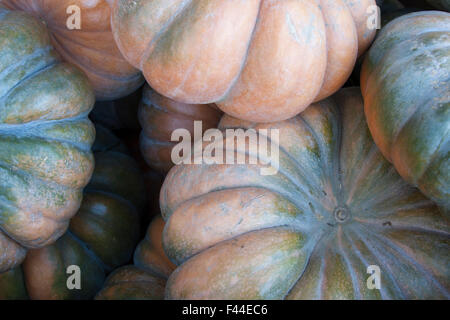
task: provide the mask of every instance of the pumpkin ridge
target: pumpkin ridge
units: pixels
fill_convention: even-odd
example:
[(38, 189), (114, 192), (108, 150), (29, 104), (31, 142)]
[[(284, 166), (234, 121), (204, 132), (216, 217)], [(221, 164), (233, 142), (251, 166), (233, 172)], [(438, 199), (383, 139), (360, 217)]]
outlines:
[[(27, 75), (18, 81), (17, 83), (10, 87), (0, 99), (0, 107), (4, 106), (7, 99), (11, 94), (12, 93), (25, 82), (32, 79), (36, 76), (46, 71), (51, 69), (51, 68), (56, 66), (61, 62), (55, 59), (52, 63), (48, 64), (42, 68), (40, 68)], [(4, 124), (5, 123), (0, 123), (0, 125)]]
[(134, 74), (126, 77), (114, 76), (113, 74), (109, 74), (109, 75), (89, 66), (85, 65), (85, 63), (80, 60), (77, 60), (69, 50), (64, 46), (63, 46), (57, 38), (53, 36), (50, 37), (54, 40), (54, 45), (61, 49), (61, 53), (59, 54), (65, 53), (72, 60), (76, 61), (76, 66), (86, 72), (89, 72), (101, 77), (120, 82), (127, 82), (131, 80), (136, 80), (140, 78), (141, 77), (139, 73), (138, 74)]
[[(146, 48), (141, 55), (139, 69), (143, 71), (144, 69), (144, 65), (153, 52), (153, 50), (156, 46), (157, 42), (163, 37), (165, 33), (176, 21), (185, 11), (188, 8), (194, 4), (194, 0), (185, 0), (184, 2), (177, 10), (172, 16), (161, 28), (154, 36), (148, 44)], [(116, 41), (119, 45), (120, 45), (120, 41)], [(121, 50), (123, 52), (127, 52), (122, 50)]]
[(314, 253), (324, 237), (326, 236), (326, 233), (324, 231), (321, 236), (317, 239), (316, 243), (312, 249), (310, 254), (307, 259), (306, 258), (305, 265), (303, 271), (299, 274), (298, 278), (294, 281), (293, 282), (292, 286), (287, 290), (285, 295), (282, 300), (286, 300), (290, 295), (292, 291), (297, 285), (305, 273), (305, 272), (310, 264), (311, 257), (315, 254)]
[[(418, 231), (426, 233), (435, 234), (443, 236), (450, 237), (450, 232), (447, 232), (443, 230), (428, 228), (429, 227), (424, 227), (417, 225), (412, 225), (397, 223), (397, 222), (392, 224), (389, 228), (394, 230), (405, 230)], [(382, 223), (381, 225), (382, 220), (372, 219), (354, 219), (361, 223), (366, 224), (379, 229), (383, 229)]]
[(351, 202), (352, 204), (352, 199), (356, 190), (358, 187), (360, 181), (365, 178), (366, 174), (371, 170), (370, 166), (368, 164), (374, 157), (378, 155), (379, 151), (375, 144), (372, 144), (371, 150), (370, 151), (365, 160), (356, 177), (353, 181), (353, 184), (351, 188), (348, 193), (345, 203), (348, 206)]
[[(338, 186), (342, 186), (341, 175), (339, 174), (340, 170), (340, 158), (339, 153), (340, 148), (339, 146), (342, 142), (342, 125), (340, 125), (341, 119), (342, 118), (340, 109), (337, 106), (336, 101), (333, 100), (332, 108), (334, 113), (337, 117), (336, 122), (337, 135), (335, 141), (336, 144), (332, 150), (337, 150), (338, 152), (332, 159), (328, 159), (325, 150), (324, 144), (319, 137), (318, 133), (314, 130), (312, 125), (305, 119), (302, 113), (299, 114), (298, 117), (305, 125), (305, 126), (314, 138), (319, 148), (320, 152), (319, 160), (320, 162), (320, 166), (325, 177), (328, 178), (331, 184), (332, 190), (336, 200), (338, 203), (333, 204), (335, 207), (340, 205), (339, 202), (344, 205), (344, 201), (339, 197), (340, 192)], [(333, 168), (326, 170), (325, 160), (330, 160), (333, 164)], [(333, 174), (333, 169), (338, 171)]]
[[(68, 236), (72, 237), (84, 250), (98, 265), (99, 266), (104, 270), (108, 272), (112, 270), (112, 268), (106, 265), (91, 248), (73, 233), (69, 228), (66, 232)], [(58, 244), (58, 242), (55, 243)]]
[[(367, 260), (363, 255), (359, 249), (354, 242), (354, 239), (348, 233), (344, 233), (344, 236), (351, 246), (353, 251), (355, 252), (357, 257), (362, 264), (367, 266), (371, 264)], [(401, 297), (402, 297), (404, 300), (405, 296), (403, 292), (395, 279), (392, 275), (392, 272), (387, 272), (387, 276), (394, 285), (397, 291), (396, 293)], [(385, 292), (385, 288), (383, 285), (380, 289), (380, 294), (383, 299), (385, 299), (389, 297), (389, 293)], [(353, 230), (351, 231), (355, 232), (356, 237), (362, 241), (366, 247), (372, 254), (375, 257), (379, 257), (377, 255), (373, 253), (369, 247), (359, 235)], [(381, 261), (377, 258), (379, 264), (380, 262)], [(390, 271), (390, 269), (388, 266), (388, 270)]]
[[(44, 184), (56, 188), (54, 189), (72, 190), (76, 191), (80, 189), (73, 187), (69, 185), (65, 185), (55, 181), (51, 180), (47, 180), (43, 177), (36, 175), (25, 169), (14, 166), (0, 160), (0, 167), (6, 170), (13, 171), (14, 174), (20, 176), (24, 177), (28, 177), (29, 179), (36, 180)], [(22, 209), (24, 208), (17, 207), (17, 208)]]
[[(394, 285), (397, 291), (396, 293), (399, 294), (402, 299), (406, 299), (407, 296), (403, 288), (399, 284), (397, 280), (393, 277), (393, 273), (388, 262), (380, 255), (380, 249), (376, 248), (373, 243), (372, 243), (358, 231), (354, 228), (351, 228), (351, 231), (356, 235), (358, 239), (362, 241), (366, 248), (371, 254), (373, 258), (377, 260), (377, 264), (380, 268), (388, 270), (387, 275), (391, 281)], [(349, 241), (355, 251), (361, 260), (363, 258), (362, 254), (353, 242), (354, 241)], [(347, 237), (348, 239), (352, 239), (348, 234)], [(370, 263), (366, 262), (366, 266), (374, 262)], [(363, 260), (366, 261), (366, 259)]]
[(435, 160), (439, 159), (440, 156), (444, 153), (448, 152), (448, 148), (446, 149), (445, 147), (449, 147), (450, 143), (448, 140), (448, 136), (450, 135), (450, 128), (448, 128), (446, 133), (441, 139), (441, 140), (436, 148), (436, 149), (431, 155), (429, 158), (429, 161), (423, 170), (421, 174), (419, 174), (419, 177), (415, 179), (415, 182), (420, 181), (426, 174), (428, 170), (431, 166)]
[(237, 84), (243, 73), (248, 60), (250, 50), (256, 33), (257, 27), (260, 22), (261, 11), (262, 7), (262, 2), (266, 0), (260, 0), (259, 5), (258, 12), (256, 16), (256, 20), (252, 31), (249, 39), (245, 55), (240, 69), (235, 78), (230, 83), (229, 89), (225, 90), (225, 91), (223, 95), (217, 99), (216, 103), (220, 103), (225, 101), (229, 96), (230, 95)]
[(362, 297), (362, 295), (360, 291), (360, 287), (358, 285), (358, 281), (356, 277), (356, 273), (349, 259), (347, 252), (343, 247), (342, 241), (343, 231), (343, 227), (342, 226), (338, 226), (337, 237), (337, 245), (336, 247), (340, 256), (343, 258), (348, 270), (348, 272), (350, 275), (355, 296), (356, 299), (360, 300)]
[(378, 239), (386, 245), (394, 250), (402, 257), (407, 261), (408, 261), (421, 273), (439, 289), (446, 297), (448, 299), (450, 298), (450, 294), (447, 289), (445, 289), (433, 275), (431, 271), (429, 270), (418, 261), (408, 254), (403, 247), (396, 242), (387, 238), (374, 233), (372, 230), (365, 226), (362, 227), (367, 230), (366, 231), (374, 237)]
[[(45, 47), (37, 49), (32, 53), (25, 56), (20, 60), (13, 64), (7, 67), (0, 72), (0, 79), (4, 81), (5, 77), (15, 72), (17, 68), (22, 67), (28, 63), (34, 60), (40, 60), (49, 57), (49, 53), (51, 53), (54, 49), (50, 46)], [(16, 84), (12, 85), (10, 89), (16, 87), (17, 84), (20, 83), (28, 78), (32, 77), (40, 71), (54, 64), (59, 62), (56, 57), (50, 57), (53, 58), (53, 62), (48, 62), (45, 66), (37, 68), (31, 72), (26, 74), (25, 76), (18, 80)], [(1, 98), (7, 97), (8, 90)]]

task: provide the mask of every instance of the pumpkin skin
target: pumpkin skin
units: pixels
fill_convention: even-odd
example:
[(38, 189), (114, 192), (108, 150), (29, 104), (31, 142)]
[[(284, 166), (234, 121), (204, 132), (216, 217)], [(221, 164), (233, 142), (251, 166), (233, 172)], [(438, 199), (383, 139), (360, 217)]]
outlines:
[[(53, 244), (44, 248), (29, 251), (22, 266), (27, 292), (31, 299), (92, 299), (103, 284), (107, 274), (114, 269), (127, 263), (131, 258), (140, 235), (140, 213), (145, 203), (145, 187), (137, 163), (125, 153), (126, 148), (107, 129), (97, 126), (98, 138), (93, 148), (95, 155), (96, 166), (92, 179), (85, 189), (83, 201), (80, 209), (70, 223), (70, 227), (66, 234)], [(69, 265), (76, 265), (80, 267), (81, 273), (81, 290), (71, 290), (67, 289), (66, 283), (69, 276), (66, 271)], [(0, 285), (0, 292), (9, 290)]]
[(368, 7), (376, 5), (374, 0), (290, 0), (283, 1), (259, 0), (242, 1), (202, 0), (158, 0), (124, 1), (114, 0), (112, 8), (112, 29), (119, 48), (126, 59), (133, 65), (141, 70), (150, 86), (159, 93), (174, 100), (190, 104), (203, 104), (216, 103), (225, 113), (241, 119), (260, 122), (270, 122), (291, 118), (303, 110), (314, 101), (319, 101), (335, 92), (346, 82), (352, 71), (358, 54), (362, 54), (370, 44), (377, 31), (367, 29)]
[(203, 132), (208, 129), (217, 127), (222, 113), (212, 104), (207, 105), (195, 104), (188, 104), (180, 103), (160, 95), (147, 85), (144, 88), (142, 100), (139, 109), (139, 120), (143, 129), (140, 139), (140, 145), (141, 151), (148, 165), (155, 170), (162, 172), (168, 172), (173, 165), (171, 158), (171, 153), (172, 149), (178, 142), (171, 142), (171, 136), (174, 130), (181, 128), (187, 129), (193, 137), (194, 131), (194, 121), (201, 121)]
[[(260, 176), (261, 165), (177, 165), (169, 172), (162, 187), (160, 201), (163, 218), (166, 222), (163, 238), (164, 251), (178, 267), (169, 278), (166, 288), (166, 299), (350, 299), (450, 298), (449, 266), (450, 226), (448, 220), (433, 203), (399, 177), (395, 170), (383, 157), (371, 139), (364, 116), (362, 99), (358, 88), (349, 88), (340, 91), (330, 98), (313, 105), (296, 117), (286, 121), (269, 124), (259, 124), (244, 122), (224, 115), (220, 128), (280, 129), (280, 169), (276, 175)], [(369, 290), (366, 286), (368, 265), (378, 265), (381, 270), (381, 290)]]
[(88, 182), (93, 172), (94, 160), (90, 149), (95, 137), (95, 129), (87, 117), (94, 103), (94, 94), (87, 78), (80, 70), (66, 63), (62, 63), (51, 45), (46, 28), (40, 21), (23, 12), (9, 11), (0, 5), (0, 253), (0, 273), (19, 265), (25, 256), (26, 248), (37, 248), (53, 243), (66, 231), (69, 221), (79, 208), (82, 197), (82, 191)]
[(119, 268), (110, 275), (105, 283), (104, 287), (96, 296), (96, 300), (162, 300), (164, 297), (165, 284), (167, 279), (171, 272), (175, 269), (175, 265), (168, 259), (163, 250), (162, 243), (162, 234), (164, 226), (164, 221), (159, 214), (153, 220), (149, 226), (146, 236), (137, 247), (134, 256), (134, 265), (127, 266)]
[(12, 269), (2, 273), (0, 273), (0, 300), (27, 300), (28, 297), (23, 276), (23, 272), (21, 266), (16, 268)]
[[(2, 0), (5, 5), (12, 9), (26, 11), (45, 21), (50, 32), (53, 45), (65, 60), (83, 70), (89, 78), (94, 88), (95, 93), (98, 100), (112, 100), (126, 96), (136, 90), (143, 83), (143, 79), (139, 71), (131, 66), (122, 56), (116, 45), (111, 31), (110, 18), (111, 14), (109, 5), (106, 0), (96, 0), (92, 1), (78, 0)], [(70, 5), (77, 5), (80, 9), (81, 29), (69, 30), (66, 24), (70, 16), (66, 11)]]
[(434, 11), (426, 11), (405, 15), (392, 21), (382, 31), (365, 59), (361, 74), (361, 85), (368, 125), (375, 142), (385, 157), (390, 161), (405, 180), (417, 187), (426, 195), (445, 208), (450, 208), (450, 140), (449, 127), (450, 123), (449, 98), (450, 84), (448, 80), (450, 73), (450, 54), (448, 47), (450, 40), (450, 13)]

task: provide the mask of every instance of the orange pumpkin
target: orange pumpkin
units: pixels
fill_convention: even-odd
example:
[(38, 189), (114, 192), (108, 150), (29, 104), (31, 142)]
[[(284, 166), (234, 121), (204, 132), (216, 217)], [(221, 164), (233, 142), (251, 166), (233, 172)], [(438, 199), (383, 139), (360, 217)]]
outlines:
[(192, 104), (204, 104), (215, 103), (226, 113), (241, 119), (260, 122), (269, 122), (291, 118), (303, 110), (314, 101), (322, 100), (342, 87), (352, 71), (358, 54), (362, 54), (370, 44), (377, 30), (368, 30), (369, 6), (375, 7), (375, 0), (286, 0), (282, 1), (264, 0), (196, 0), (192, 1), (176, 0), (158, 0), (124, 1), (113, 0), (112, 29), (120, 50), (130, 63), (141, 70), (150, 86), (161, 94), (177, 101)]
[[(12, 9), (27, 11), (45, 22), (50, 32), (53, 45), (65, 60), (77, 66), (87, 74), (94, 88), (97, 99), (102, 100), (116, 99), (127, 95), (136, 90), (143, 82), (140, 72), (125, 61), (115, 43), (112, 35), (110, 21), (110, 8), (106, 0), (24, 0), (2, 0), (5, 5)], [(71, 14), (67, 13), (69, 6), (79, 6), (80, 14), (81, 29), (70, 29), (66, 26)]]
[[(330, 98), (313, 105), (296, 117), (286, 121), (268, 124), (249, 123), (226, 116), (221, 121), (220, 128), (279, 129), (279, 171), (273, 175), (260, 175), (261, 164), (222, 164), (180, 165), (173, 167), (167, 176), (162, 188), (160, 202), (163, 217), (166, 222), (163, 238), (165, 253), (179, 266), (169, 277), (166, 289), (166, 298), (173, 299), (352, 299), (450, 298), (450, 220), (429, 200), (417, 190), (403, 181), (373, 142), (364, 117), (363, 103), (359, 88), (343, 89)], [(378, 266), (381, 288), (367, 286), (371, 265), (374, 271)], [(225, 151), (241, 154), (254, 149), (242, 146)]]
[(141, 151), (149, 166), (159, 171), (168, 172), (173, 165), (171, 158), (171, 153), (172, 149), (176, 143), (171, 141), (171, 135), (174, 130), (181, 128), (188, 129), (193, 136), (194, 130), (194, 121), (202, 121), (202, 127), (203, 131), (216, 127), (220, 119), (222, 113), (213, 105), (192, 105), (177, 102), (160, 95), (154, 91), (148, 85), (144, 89), (143, 96), (139, 110), (139, 120), (143, 129), (140, 141)]
[(164, 293), (166, 280), (176, 266), (168, 259), (163, 250), (162, 243), (162, 234), (164, 226), (164, 221), (158, 214), (154, 219), (148, 228), (146, 236), (137, 247), (134, 257), (134, 265), (126, 266), (118, 269), (111, 274), (105, 283), (104, 287), (96, 296), (96, 300), (112, 300), (149, 299), (153, 300), (158, 299), (160, 300), (164, 298)]

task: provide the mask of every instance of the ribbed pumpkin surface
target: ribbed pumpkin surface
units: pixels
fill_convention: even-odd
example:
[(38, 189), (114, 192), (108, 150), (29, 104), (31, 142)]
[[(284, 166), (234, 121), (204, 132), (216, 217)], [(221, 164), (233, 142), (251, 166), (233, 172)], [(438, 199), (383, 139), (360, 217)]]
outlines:
[(90, 149), (96, 132), (87, 117), (94, 103), (94, 95), (87, 79), (81, 71), (65, 63), (61, 63), (50, 43), (47, 31), (41, 22), (26, 13), (8, 11), (0, 6), (0, 273), (19, 264), (24, 259), (25, 248), (36, 248), (52, 243), (66, 231), (70, 219), (79, 208), (82, 196), (82, 190), (90, 179), (93, 169), (93, 157)]
[(144, 87), (142, 100), (139, 109), (139, 120), (143, 129), (140, 139), (140, 145), (141, 151), (146, 161), (150, 167), (161, 172), (168, 172), (174, 164), (171, 157), (172, 148), (179, 142), (171, 141), (172, 133), (177, 129), (187, 129), (190, 133), (193, 140), (194, 138), (194, 121), (201, 121), (202, 127), (202, 133), (208, 129), (217, 127), (222, 114), (215, 105), (211, 104), (208, 105), (180, 103), (160, 95), (147, 85)]
[(158, 215), (153, 220), (148, 228), (146, 236), (137, 247), (134, 256), (134, 265), (127, 266), (119, 268), (110, 275), (105, 283), (104, 287), (96, 296), (96, 300), (160, 300), (164, 298), (164, 292), (166, 280), (175, 267), (170, 261), (165, 254), (162, 247), (162, 234), (164, 226), (164, 220)]
[[(140, 234), (140, 214), (145, 202), (145, 188), (142, 176), (137, 164), (131, 157), (126, 154), (126, 149), (113, 134), (101, 127), (97, 127), (97, 133), (98, 137), (93, 148), (96, 164), (92, 179), (85, 190), (82, 205), (75, 217), (71, 220), (68, 232), (53, 244), (44, 248), (29, 251), (22, 268), (28, 294), (31, 299), (92, 299), (103, 284), (107, 273), (118, 267), (127, 263), (131, 258)], [(66, 273), (67, 267), (72, 265), (79, 266), (81, 271), (81, 290), (68, 290), (67, 285), (67, 280), (70, 275)], [(10, 295), (10, 291), (13, 286), (5, 280), (3, 284), (1, 278), (6, 276), (0, 275), (0, 295)], [(20, 288), (20, 282), (15, 285)]]
[(369, 7), (375, 5), (375, 0), (285, 0), (281, 1), (265, 0), (157, 0), (123, 1), (113, 0), (112, 15), (112, 29), (120, 50), (130, 63), (141, 70), (150, 86), (163, 95), (177, 101), (192, 104), (216, 103), (226, 113), (245, 120), (267, 122), (282, 120), (295, 116), (314, 101), (318, 101), (336, 92), (345, 82), (352, 71), (358, 54), (362, 54), (370, 44), (377, 31), (368, 29)]
[[(179, 266), (169, 278), (165, 297), (172, 299), (344, 299), (450, 298), (449, 270), (450, 228), (449, 221), (434, 204), (400, 178), (393, 167), (385, 160), (372, 140), (365, 120), (361, 95), (357, 88), (343, 89), (332, 97), (310, 107), (303, 113), (287, 121), (270, 124), (251, 124), (225, 116), (220, 123), (222, 128), (280, 129), (280, 169), (276, 175), (261, 176), (260, 171), (261, 165), (180, 165), (173, 168), (166, 177), (161, 193), (161, 210), (166, 223), (163, 237), (166, 254)], [(372, 265), (379, 266), (381, 273), (381, 290), (369, 289), (367, 268)], [(244, 152), (243, 148), (229, 151)]]
[[(26, 11), (45, 21), (50, 32), (52, 43), (65, 60), (83, 70), (89, 78), (94, 88), (97, 99), (104, 100), (116, 99), (127, 95), (134, 91), (142, 84), (143, 80), (139, 71), (131, 66), (122, 56), (114, 40), (110, 23), (110, 8), (106, 0), (2, 0), (9, 8)], [(67, 26), (67, 22), (74, 13), (68, 14), (67, 9), (75, 4), (80, 10), (80, 29), (70, 30)]]
[(384, 27), (365, 59), (361, 75), (361, 86), (364, 99), (365, 111), (369, 127), (375, 142), (385, 157), (392, 163), (403, 178), (418, 188), (426, 195), (448, 209), (450, 209), (450, 48), (450, 14), (444, 12), (427, 11), (409, 14), (396, 19)]

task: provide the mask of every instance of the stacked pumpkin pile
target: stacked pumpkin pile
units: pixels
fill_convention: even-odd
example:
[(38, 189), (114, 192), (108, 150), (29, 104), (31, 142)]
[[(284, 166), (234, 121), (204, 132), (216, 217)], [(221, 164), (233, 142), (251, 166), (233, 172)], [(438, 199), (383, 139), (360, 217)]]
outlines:
[[(139, 0), (0, 0), (0, 299), (448, 299), (450, 294), (450, 2), (446, 0), (423, 1), (371, 0)], [(201, 161), (173, 163), (178, 128), (192, 137), (224, 134), (214, 153), (207, 153), (209, 139), (200, 140)], [(244, 139), (242, 146), (226, 133), (235, 129), (254, 133), (258, 139)], [(271, 162), (260, 156), (261, 140), (271, 140)], [(370, 285), (368, 270), (379, 269), (382, 285)], [(245, 159), (236, 163), (216, 161), (222, 150), (227, 159)], [(376, 31), (380, 21), (376, 4), (382, 6), (383, 29)], [(198, 154), (182, 153), (183, 160), (197, 159)], [(271, 174), (261, 174), (269, 165)]]

